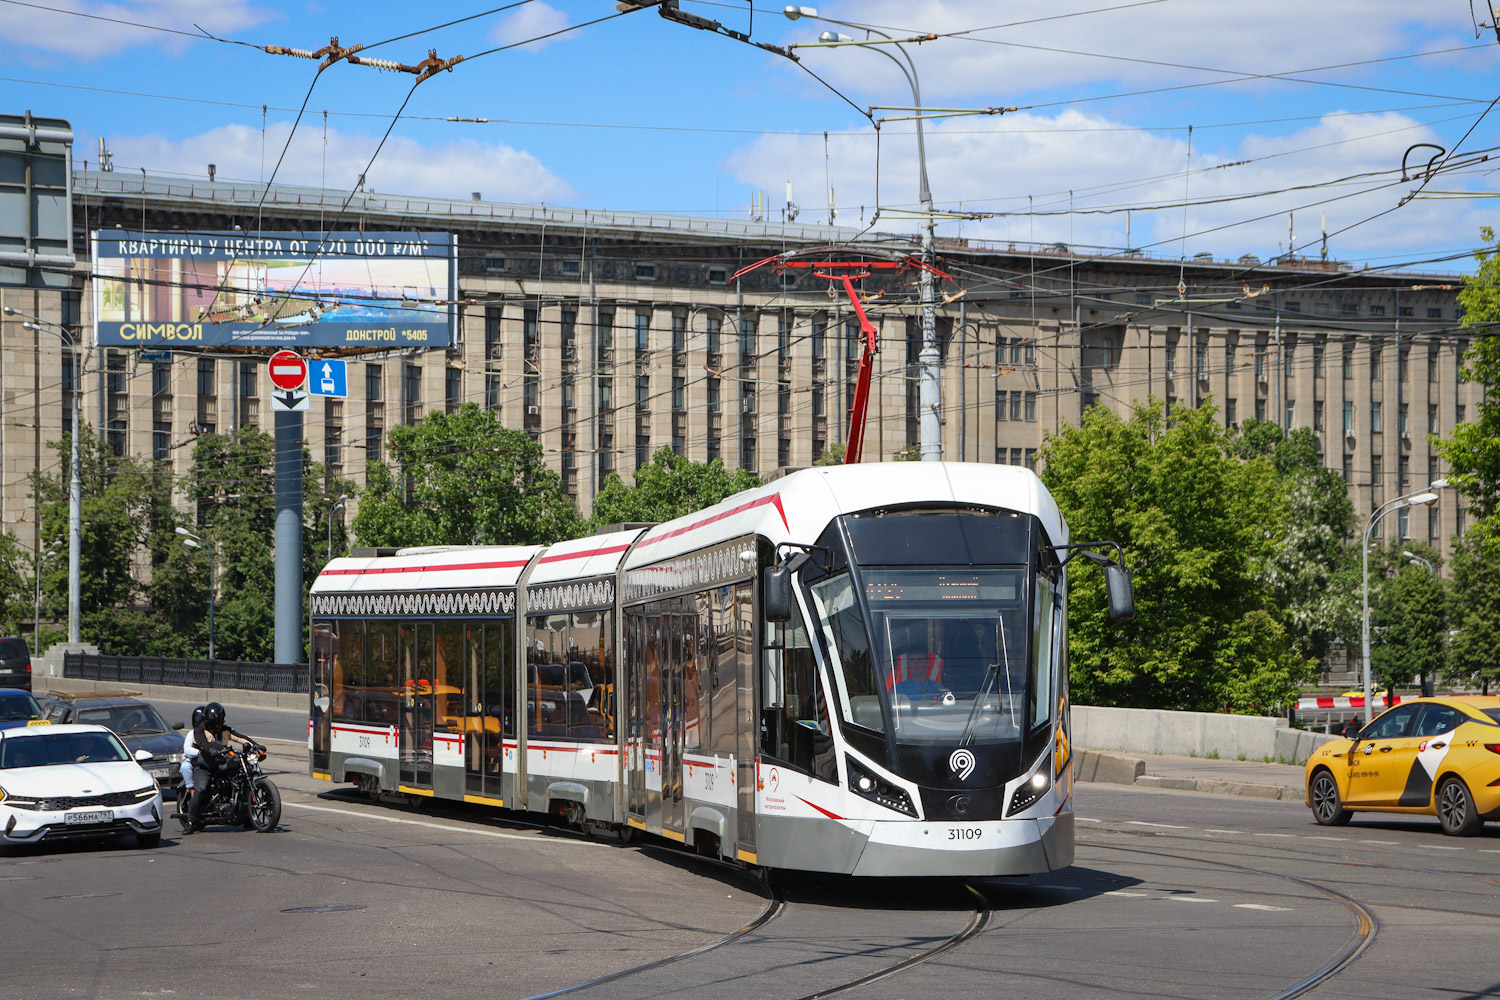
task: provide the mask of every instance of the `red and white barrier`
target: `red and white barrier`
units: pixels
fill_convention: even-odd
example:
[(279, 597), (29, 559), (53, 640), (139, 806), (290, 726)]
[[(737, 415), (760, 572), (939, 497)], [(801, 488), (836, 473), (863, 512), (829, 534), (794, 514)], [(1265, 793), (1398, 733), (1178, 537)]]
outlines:
[[(1365, 698), (1361, 696), (1350, 696), (1338, 697), (1323, 696), (1319, 697), (1301, 697), (1296, 706), (1298, 710), (1341, 709), (1365, 708)], [(1376, 694), (1371, 697), (1371, 708), (1388, 708), (1387, 698), (1384, 694)], [(1403, 697), (1395, 694), (1389, 701), (1390, 706), (1402, 701)]]

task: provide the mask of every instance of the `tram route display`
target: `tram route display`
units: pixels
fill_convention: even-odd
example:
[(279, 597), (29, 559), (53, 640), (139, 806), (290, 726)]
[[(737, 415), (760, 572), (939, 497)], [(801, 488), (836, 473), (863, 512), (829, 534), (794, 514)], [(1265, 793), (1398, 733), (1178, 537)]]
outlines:
[(561, 815), (582, 826), (659, 835), (710, 855), (757, 866), (875, 876), (1032, 874), (1073, 862), (1072, 772), (1065, 651), (1068, 563), (1080, 553), (1105, 571), (1112, 619), (1133, 616), (1128, 571), (1097, 542), (1071, 543), (1057, 504), (1033, 472), (1015, 467), (929, 462), (916, 477), (908, 465), (868, 464), (805, 470), (668, 523), (538, 546), (453, 546), (361, 553), (331, 562), (312, 586), (310, 766), (315, 777), (354, 784), (374, 796), (437, 797)]

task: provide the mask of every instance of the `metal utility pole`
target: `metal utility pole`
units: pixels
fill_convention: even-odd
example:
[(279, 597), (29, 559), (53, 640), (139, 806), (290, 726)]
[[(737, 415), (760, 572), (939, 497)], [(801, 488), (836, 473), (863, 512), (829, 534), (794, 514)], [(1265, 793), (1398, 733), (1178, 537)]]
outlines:
[(303, 662), (302, 573), (303, 464), (302, 459), (303, 413), (277, 410), (275, 414), (275, 462), (274, 657), (276, 663), (293, 664)]

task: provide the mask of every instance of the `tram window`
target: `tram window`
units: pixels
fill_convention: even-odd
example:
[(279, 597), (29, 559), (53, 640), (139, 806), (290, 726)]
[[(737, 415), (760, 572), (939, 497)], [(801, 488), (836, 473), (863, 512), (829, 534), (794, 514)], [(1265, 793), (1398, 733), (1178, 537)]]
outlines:
[(681, 673), (683, 750), (695, 750), (700, 748), (703, 736), (700, 725), (701, 697), (701, 669), (703, 653), (697, 613), (693, 612), (678, 616), (679, 628), (681, 635)]
[(529, 735), (556, 737), (567, 736), (570, 695), (577, 697), (570, 689), (568, 651), (569, 616), (565, 615), (535, 616), (528, 620), (527, 637), (527, 722)]
[(333, 623), (333, 720), (348, 722), (362, 722), (365, 678), (364, 655), (364, 622), (356, 620), (347, 620)]
[(729, 588), (722, 588), (714, 593), (710, 624), (713, 630), (714, 643), (709, 674), (710, 738), (706, 743), (716, 755), (732, 756), (737, 753), (737, 699), (736, 688), (739, 682), (737, 660), (736, 609)]
[(566, 683), (568, 690), (568, 736), (577, 739), (613, 739), (613, 705), (614, 687), (612, 646), (613, 642), (612, 613), (604, 611), (577, 612), (570, 616), (567, 650)]
[(814, 607), (821, 621), (834, 684), (839, 688), (840, 716), (843, 720), (873, 731), (883, 732), (885, 727), (881, 708), (875, 663), (854, 587), (848, 574), (844, 573), (810, 586)]
[(488, 735), (486, 749), (487, 769), (499, 773), (502, 750), (499, 740), (492, 737), (501, 734), (515, 736), (513, 713), (513, 661), (510, 622), (489, 622), (484, 627), (484, 685), (483, 708), (485, 730)]
[(435, 707), (434, 727), (436, 731), (461, 732), (465, 714), (464, 695), (463, 623), (455, 621), (445, 621), (437, 624), (435, 631), (435, 672), (434, 677)]
[(836, 780), (836, 765), (825, 700), (810, 642), (799, 615), (794, 611), (794, 622), (767, 624), (768, 642), (762, 653), (766, 667), (765, 687), (767, 702), (762, 729), (763, 750), (799, 769), (827, 780)]
[(381, 726), (394, 725), (398, 719), (397, 682), (397, 627), (394, 622), (369, 621), (366, 630), (366, 662), (365, 691), (363, 699), (363, 723)]
[(1039, 574), (1036, 578), (1036, 603), (1032, 637), (1030, 723), (1034, 727), (1050, 723), (1053, 705), (1052, 682), (1053, 635), (1056, 618), (1054, 606), (1054, 588), (1049, 578)]

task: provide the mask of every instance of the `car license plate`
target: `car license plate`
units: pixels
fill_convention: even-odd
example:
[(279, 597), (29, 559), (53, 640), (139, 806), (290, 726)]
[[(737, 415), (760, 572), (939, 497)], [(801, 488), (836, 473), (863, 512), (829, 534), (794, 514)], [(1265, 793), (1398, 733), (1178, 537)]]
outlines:
[(163, 778), (171, 776), (176, 769), (165, 767), (148, 769), (148, 773), (154, 777), (159, 778)]
[(114, 814), (112, 810), (96, 810), (66, 813), (65, 824), (70, 825), (97, 824), (108, 823), (114, 821)]

